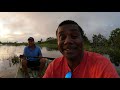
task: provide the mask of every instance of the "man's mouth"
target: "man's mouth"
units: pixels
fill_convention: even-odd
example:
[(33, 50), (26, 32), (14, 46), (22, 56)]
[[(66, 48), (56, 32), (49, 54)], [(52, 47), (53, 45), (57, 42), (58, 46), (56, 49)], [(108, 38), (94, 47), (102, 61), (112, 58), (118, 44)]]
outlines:
[(63, 50), (67, 52), (74, 52), (72, 51), (77, 50), (77, 47), (73, 46), (72, 46), (68, 47), (64, 47)]
[(63, 49), (67, 51), (73, 50), (75, 49), (70, 49), (66, 48), (68, 49)]

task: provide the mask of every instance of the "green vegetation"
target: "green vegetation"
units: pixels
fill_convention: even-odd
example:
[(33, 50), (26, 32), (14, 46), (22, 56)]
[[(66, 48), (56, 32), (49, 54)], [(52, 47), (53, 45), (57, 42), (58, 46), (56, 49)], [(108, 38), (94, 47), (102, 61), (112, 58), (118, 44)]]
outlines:
[(37, 44), (41, 47), (46, 47), (54, 50), (58, 50), (57, 44), (51, 44), (46, 43), (42, 44)]
[(97, 35), (93, 35), (93, 36), (92, 51), (97, 52), (103, 54), (108, 54), (110, 57), (111, 62), (115, 64), (117, 66), (119, 66), (120, 62), (120, 29), (118, 28), (117, 28), (111, 32), (108, 40), (102, 35), (101, 34)]
[(58, 50), (57, 43), (57, 39), (52, 37), (50, 37), (45, 40), (47, 41), (41, 42), (39, 41), (35, 44), (41, 47), (46, 47), (54, 50)]
[(19, 57), (15, 55), (12, 57), (11, 58), (13, 65), (19, 63)]
[(15, 42), (1, 42), (2, 45), (6, 45), (13, 46), (18, 46), (25, 45), (26, 47), (27, 43), (25, 42), (21, 43)]

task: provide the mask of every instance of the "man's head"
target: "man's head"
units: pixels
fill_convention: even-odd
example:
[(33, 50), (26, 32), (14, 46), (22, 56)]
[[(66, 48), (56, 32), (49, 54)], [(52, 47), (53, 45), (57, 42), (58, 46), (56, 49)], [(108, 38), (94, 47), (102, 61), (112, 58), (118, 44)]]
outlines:
[(67, 58), (72, 60), (78, 58), (80, 58), (83, 54), (83, 41), (84, 33), (81, 27), (75, 22), (71, 20), (67, 20), (65, 21), (64, 21), (61, 23), (59, 25), (56, 32), (58, 47), (61, 53)]
[(34, 44), (34, 38), (33, 37), (29, 37), (28, 40), (29, 47), (30, 46), (34, 46), (35, 42)]

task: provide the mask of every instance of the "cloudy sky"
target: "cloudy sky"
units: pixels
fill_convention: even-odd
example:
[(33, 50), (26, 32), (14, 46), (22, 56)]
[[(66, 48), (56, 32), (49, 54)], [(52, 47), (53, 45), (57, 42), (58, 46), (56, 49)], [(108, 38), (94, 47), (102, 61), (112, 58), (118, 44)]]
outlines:
[(41, 38), (44, 40), (49, 37), (56, 37), (55, 33), (58, 25), (64, 20), (68, 19), (76, 21), (83, 29), (86, 34), (86, 35), (90, 41), (92, 39), (92, 35), (100, 33), (108, 38), (110, 34), (110, 33), (113, 29), (118, 28), (120, 27), (120, 12), (0, 12), (0, 41), (4, 42), (8, 41), (12, 41), (12, 42), (16, 41), (21, 42), (26, 42), (28, 37), (32, 36), (33, 37), (34, 37), (36, 41), (40, 40)]

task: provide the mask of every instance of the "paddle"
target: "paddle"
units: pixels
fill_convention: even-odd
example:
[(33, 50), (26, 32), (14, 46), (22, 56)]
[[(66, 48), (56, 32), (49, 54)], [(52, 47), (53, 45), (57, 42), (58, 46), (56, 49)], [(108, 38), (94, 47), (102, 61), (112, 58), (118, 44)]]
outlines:
[(47, 57), (42, 57), (36, 56), (38, 57), (27, 57), (30, 58), (46, 58), (52, 60), (56, 59), (55, 58)]
[[(27, 56), (27, 58), (46, 58), (52, 60), (56, 59), (55, 58), (47, 57), (41, 57), (37, 56), (35, 57)], [(23, 55), (18, 56), (21, 58), (26, 57)]]
[(56, 59), (55, 58), (47, 57), (32, 57), (35, 58), (46, 58), (52, 60)]

